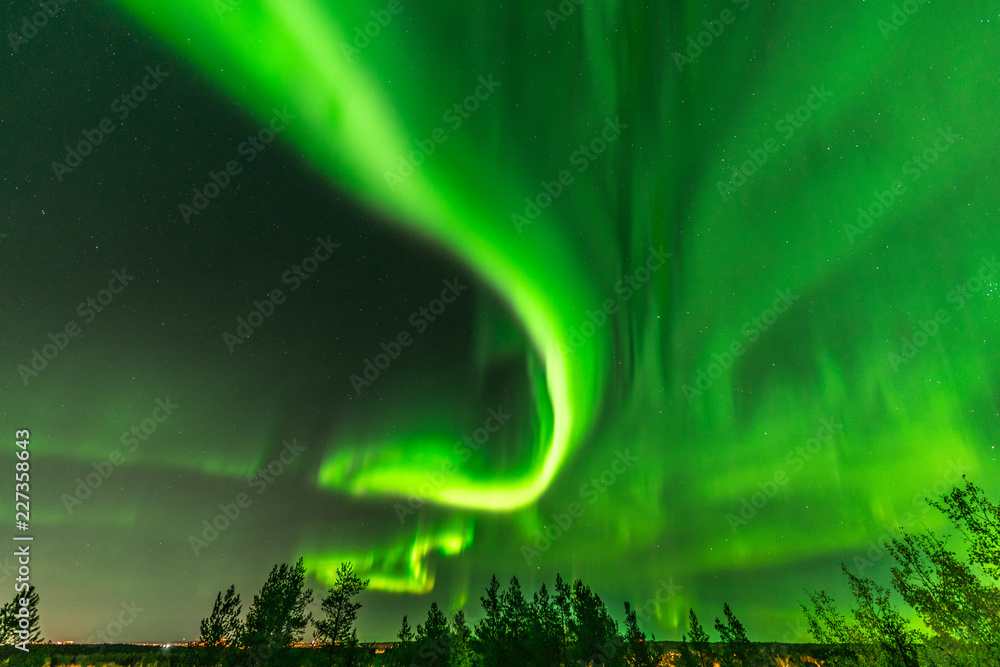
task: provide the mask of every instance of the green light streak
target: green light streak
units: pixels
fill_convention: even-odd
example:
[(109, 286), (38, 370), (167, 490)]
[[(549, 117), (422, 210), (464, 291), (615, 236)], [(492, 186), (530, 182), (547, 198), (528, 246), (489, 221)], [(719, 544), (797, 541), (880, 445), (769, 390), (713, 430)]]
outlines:
[[(341, 560), (352, 560), (382, 591), (427, 592), (433, 584), (430, 557), (462, 553), (501, 572), (540, 528), (581, 497), (581, 485), (606, 471), (617, 449), (632, 448), (642, 462), (593, 503), (536, 568), (551, 571), (571, 562), (597, 589), (624, 590), (640, 605), (664, 570), (685, 583), (684, 595), (657, 607), (657, 619), (671, 632), (683, 623), (687, 605), (734, 593), (718, 579), (752, 569), (775, 585), (775, 602), (748, 600), (765, 619), (781, 618), (809, 583), (800, 571), (851, 560), (888, 523), (898, 522), (956, 461), (980, 478), (995, 479), (996, 395), (999, 384), (1000, 278), (994, 277), (958, 311), (947, 295), (999, 247), (997, 190), (980, 179), (995, 172), (998, 43), (972, 9), (929, 7), (889, 41), (873, 25), (892, 2), (859, 11), (783, 4), (780, 12), (756, 2), (682, 73), (669, 54), (732, 2), (709, 7), (670, 3), (654, 7), (590, 0), (553, 32), (537, 6), (464, 5), (453, 25), (438, 15), (392, 25), (359, 57), (348, 63), (338, 46), (377, 4), (328, 7), (307, 0), (248, 2), (220, 19), (209, 2), (119, 1), (262, 120), (284, 104), (300, 117), (282, 135), (334, 182), (396, 224), (454, 252), (496, 291), (522, 329), (536, 428), (518, 460), (493, 471), (471, 461), (423, 496), (442, 512), (476, 510), (476, 549), (470, 525), (385, 537), (359, 557), (339, 548), (313, 556), (309, 567), (328, 579)], [(328, 445), (317, 484), (356, 497), (401, 499), (441, 470), (462, 430), (448, 414), (429, 429), (393, 437), (348, 435)], [(504, 86), (415, 173), (393, 190), (383, 175), (440, 121), (440, 113), (495, 67)], [(521, 235), (508, 218), (564, 168), (576, 147), (596, 136), (604, 118), (621, 114), (630, 129)], [(842, 230), (946, 125), (963, 136), (862, 238), (850, 239)], [(747, 150), (779, 135), (774, 123), (803, 103), (812, 86), (827, 84), (835, 93), (730, 200), (721, 201), (715, 183), (731, 178)], [(940, 307), (953, 317), (917, 356), (896, 371), (887, 355)], [(626, 302), (615, 290), (616, 282), (661, 244), (676, 257)], [(791, 479), (746, 526), (733, 533), (725, 518), (779, 470)], [(753, 341), (741, 328), (786, 288), (802, 297)], [(839, 419), (844, 429), (799, 469), (789, 461), (825, 418)], [(746, 348), (690, 403), (681, 389), (738, 341)], [(619, 298), (619, 312), (574, 351), (571, 332), (608, 298)], [(947, 52), (921, 46), (943, 42)]]
[(360, 556), (356, 553), (345, 552), (304, 557), (304, 563), (308, 571), (314, 572), (318, 580), (325, 585), (332, 585), (336, 580), (336, 571), (342, 562), (351, 562), (359, 575), (370, 580), (370, 587), (374, 590), (399, 593), (422, 594), (432, 591), (436, 577), (428, 561), (432, 554), (439, 553), (444, 556), (455, 556), (465, 550), (472, 542), (472, 523), (455, 522), (431, 533), (418, 533), (409, 541), (403, 540), (391, 545), (372, 550)]
[[(587, 283), (580, 266), (548, 248), (544, 254), (567, 272), (541, 290), (529, 267), (537, 264), (538, 250), (521, 243), (521, 252), (510, 252), (516, 232), (493, 208), (484, 206), (442, 175), (419, 171), (393, 190), (385, 180), (384, 171), (411, 148), (405, 131), (375, 79), (358, 65), (348, 65), (338, 47), (346, 32), (309, 0), (246, 3), (222, 22), (211, 14), (208, 3), (184, 0), (164, 11), (159, 4), (133, 0), (123, 4), (178, 46), (223, 86), (266, 117), (274, 104), (287, 105), (302, 117), (286, 131), (315, 162), (373, 206), (407, 226), (432, 237), (467, 259), (481, 276), (504, 297), (521, 320), (543, 364), (552, 412), (551, 434), (538, 434), (543, 446), (525, 469), (488, 483), (459, 475), (432, 497), (435, 502), (471, 509), (510, 510), (530, 504), (543, 493), (588, 425), (584, 415), (592, 414), (601, 385), (594, 381), (601, 349), (608, 344), (603, 334), (578, 352), (581, 359), (571, 364), (564, 351), (569, 343), (562, 321), (567, 316), (565, 280)], [(320, 480), (341, 479), (343, 489), (354, 492), (405, 493), (390, 470), (355, 482), (324, 472)], [(344, 470), (343, 461), (328, 464)]]

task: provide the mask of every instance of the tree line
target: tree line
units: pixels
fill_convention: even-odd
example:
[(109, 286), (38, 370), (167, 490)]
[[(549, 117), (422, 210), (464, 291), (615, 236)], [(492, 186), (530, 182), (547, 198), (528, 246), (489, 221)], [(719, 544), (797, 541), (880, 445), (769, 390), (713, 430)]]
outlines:
[(289, 664), (292, 645), (301, 640), (309, 624), (313, 623), (317, 639), (328, 644), (331, 664), (362, 665), (364, 651), (360, 648), (354, 624), (360, 604), (352, 599), (367, 588), (369, 581), (359, 579), (350, 563), (343, 563), (338, 570), (335, 583), (321, 602), (322, 618), (313, 622), (312, 613), (305, 610), (313, 599), (313, 592), (305, 587), (306, 574), (302, 559), (293, 565), (283, 564), (274, 566), (259, 593), (254, 596), (245, 619), (241, 619), (243, 602), (233, 586), (217, 595), (211, 614), (200, 622), (200, 644), (204, 647), (203, 658), (206, 665), (225, 665), (244, 664), (252, 667)]
[[(294, 565), (275, 565), (244, 615), (241, 597), (232, 586), (218, 594), (210, 614), (201, 621), (199, 645), (172, 650), (164, 665), (200, 667), (302, 667), (576, 667), (738, 667), (826, 665), (832, 667), (974, 667), (1000, 664), (1000, 504), (990, 502), (983, 491), (969, 481), (928, 503), (948, 520), (956, 533), (946, 536), (902, 531), (884, 545), (894, 562), (888, 587), (843, 568), (853, 599), (845, 611), (826, 591), (807, 592), (801, 608), (815, 643), (792, 651), (786, 646), (750, 641), (744, 626), (727, 603), (713, 625), (717, 638), (711, 637), (691, 608), (681, 642), (657, 642), (640, 630), (634, 608), (624, 602), (624, 621), (620, 626), (596, 592), (580, 579), (570, 583), (557, 574), (552, 591), (544, 584), (528, 598), (515, 576), (503, 589), (494, 575), (480, 600), (480, 620), (471, 626), (462, 609), (448, 615), (434, 601), (422, 623), (413, 627), (404, 615), (395, 644), (382, 655), (359, 642), (355, 625), (362, 604), (355, 599), (369, 587), (348, 562), (342, 564), (320, 604), (320, 618), (307, 611), (313, 599), (301, 557)], [(28, 634), (30, 642), (40, 642), (37, 592), (31, 587), (0, 608), (0, 636), (7, 645)], [(27, 664), (48, 651), (53, 665), (62, 664), (56, 645), (39, 652), (37, 643), (29, 656), (4, 646), (0, 658), (20, 656), (10, 664)], [(295, 649), (311, 625), (322, 648)], [(27, 618), (21, 610), (22, 596), (29, 604)], [(79, 653), (67, 663), (86, 663)], [(143, 665), (157, 664), (144, 657)]]
[[(827, 591), (806, 592), (807, 601), (800, 604), (815, 644), (808, 648), (809, 656), (790, 653), (787, 647), (749, 640), (745, 627), (727, 603), (713, 625), (718, 637), (714, 641), (691, 608), (682, 641), (669, 646), (646, 637), (629, 602), (624, 602), (624, 622), (620, 627), (598, 595), (579, 578), (571, 584), (557, 574), (552, 591), (544, 584), (528, 598), (514, 576), (503, 590), (495, 574), (480, 601), (481, 619), (471, 627), (462, 609), (448, 615), (433, 601), (424, 621), (414, 627), (404, 615), (395, 645), (380, 657), (380, 664), (390, 667), (561, 667), (584, 665), (591, 667), (757, 667), (765, 665), (813, 665), (817, 659), (832, 667), (974, 667), (1000, 664), (1000, 504), (990, 502), (982, 490), (969, 481), (928, 503), (947, 518), (958, 534), (946, 538), (929, 531), (919, 534), (902, 531), (885, 545), (896, 564), (891, 570), (891, 588), (844, 570), (854, 600), (843, 613)], [(263, 590), (255, 599), (245, 622), (240, 621), (240, 600), (233, 587), (218, 596), (211, 616), (202, 622), (202, 642), (211, 649), (234, 652), (246, 665), (265, 655), (264, 664), (280, 664), (279, 653), (301, 637), (312, 616), (303, 613), (313, 594), (305, 588), (301, 558), (295, 566), (275, 566)], [(315, 622), (316, 637), (329, 645), (323, 664), (350, 667), (373, 664), (374, 656), (359, 645), (354, 624), (361, 605), (353, 599), (368, 587), (345, 562), (322, 603), (323, 618)], [(909, 610), (893, 603), (894, 592)]]

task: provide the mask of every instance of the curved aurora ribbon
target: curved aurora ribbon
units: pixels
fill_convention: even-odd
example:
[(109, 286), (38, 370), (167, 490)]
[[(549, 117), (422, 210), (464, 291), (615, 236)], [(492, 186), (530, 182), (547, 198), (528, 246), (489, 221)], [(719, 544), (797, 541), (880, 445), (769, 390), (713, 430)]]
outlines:
[[(898, 33), (880, 34), (878, 21), (892, 14), (891, 1), (822, 9), (788, 2), (642, 3), (590, 0), (553, 25), (537, 2), (498, 8), (473, 3), (427, 18), (409, 35), (409, 4), (359, 56), (347, 57), (341, 46), (379, 3), (250, 2), (220, 14), (217, 2), (119, 0), (261, 118), (285, 104), (300, 117), (286, 130), (298, 149), (357, 198), (460, 255), (506, 300), (530, 339), (539, 369), (530, 373), (541, 420), (528, 468), (485, 481), (460, 470), (430, 497), (452, 507), (506, 511), (539, 500), (502, 527), (477, 522), (476, 566), (509, 568), (518, 543), (530, 543), (548, 515), (581, 498), (581, 481), (600, 478), (619, 448), (631, 447), (644, 461), (608, 493), (617, 501), (587, 505), (586, 530), (567, 531), (545, 569), (571, 562), (595, 582), (644, 600), (664, 571), (684, 581), (685, 592), (656, 607), (661, 627), (678, 629), (690, 603), (740, 595), (762, 625), (781, 633), (810, 570), (838, 575), (836, 563), (854, 557), (957, 468), (977, 476), (995, 456), (999, 281), (991, 276), (956, 310), (954, 286), (969, 285), (998, 246), (996, 188), (984, 184), (996, 168), (997, 40), (968, 38), (996, 28), (965, 6), (927, 5)], [(448, 456), (447, 437), (334, 447), (319, 472), (324, 485), (358, 495), (403, 493)], [(377, 584), (390, 590), (425, 591), (433, 583), (424, 560), (433, 550), (455, 555), (471, 543), (470, 521), (436, 525), (389, 545), (390, 537), (362, 558)], [(620, 112), (630, 133), (576, 178), (572, 191), (520, 234), (508, 217), (566, 165), (569, 153)], [(415, 173), (393, 189), (383, 175), (441, 120), (438, 113), (497, 66), (504, 86)], [(568, 332), (611, 295), (617, 278), (662, 244), (678, 258), (625, 308), (575, 351)], [(851, 226), (912, 162), (952, 127), (959, 139), (872, 224)], [(691, 62), (677, 55), (725, 8), (738, 18)], [(889, 359), (940, 308), (953, 318), (913, 357)], [(790, 479), (745, 526), (736, 513), (780, 472)], [(773, 602), (740, 585), (750, 569), (775, 593)], [(794, 294), (794, 306), (778, 320), (767, 314), (778, 293)], [(568, 458), (571, 449), (597, 430), (589, 457)], [(826, 418), (842, 427), (830, 441), (815, 440)], [(807, 108), (814, 87), (828, 86), (833, 97)], [(340, 560), (326, 552), (309, 563), (319, 571)], [(477, 48), (455, 46), (460, 34)], [(624, 558), (645, 567), (618, 568)]]
[[(462, 508), (505, 512), (534, 502), (548, 487), (573, 446), (587, 430), (600, 398), (602, 363), (608, 344), (607, 332), (600, 332), (581, 348), (571, 353), (565, 321), (572, 321), (572, 294), (593, 281), (583, 264), (553, 242), (523, 241), (500, 205), (489, 206), (470, 193), (464, 185), (428, 164), (401, 183), (390, 184), (384, 174), (413, 146), (380, 82), (366, 70), (362, 60), (345, 58), (341, 47), (348, 33), (312, 0), (277, 0), (241, 3), (238, 11), (219, 12), (220, 3), (186, 0), (166, 4), (126, 0), (122, 3), (212, 75), (216, 82), (266, 117), (273, 107), (286, 105), (297, 118), (286, 131), (306, 155), (364, 201), (396, 221), (430, 237), (459, 254), (510, 304), (531, 340), (544, 370), (544, 384), (551, 415), (527, 470), (484, 481), (458, 473), (426, 496), (430, 501)], [(381, 493), (404, 495), (425, 473), (437, 471), (437, 466), (420, 467), (419, 461), (391, 467), (372, 459), (370, 445), (367, 455), (343, 446), (325, 462), (319, 481), (356, 494)], [(447, 451), (447, 439), (422, 444), (421, 449)], [(392, 452), (406, 443), (391, 443), (384, 452), (386, 462), (400, 458)], [(561, 267), (559, 272), (540, 273), (536, 268), (547, 264)], [(540, 238), (552, 234), (538, 230)]]

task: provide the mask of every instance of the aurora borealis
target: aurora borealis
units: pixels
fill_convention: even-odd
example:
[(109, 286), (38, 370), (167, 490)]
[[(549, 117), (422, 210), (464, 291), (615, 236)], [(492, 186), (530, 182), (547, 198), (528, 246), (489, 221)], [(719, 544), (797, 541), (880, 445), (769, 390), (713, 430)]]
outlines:
[[(921, 500), (965, 475), (997, 494), (1000, 285), (998, 210), (1000, 67), (996, 10), (939, 3), (874, 1), (830, 8), (753, 0), (641, 3), (594, 0), (429, 7), (403, 0), (337, 3), (314, 0), (120, 0), (108, 5), (67, 3), (29, 38), (8, 38), (1, 119), (5, 215), (0, 224), (0, 412), (8, 438), (0, 464), (13, 468), (13, 431), (31, 429), (33, 453), (34, 574), (46, 638), (83, 640), (115, 619), (125, 602), (142, 608), (118, 640), (192, 640), (216, 593), (233, 583), (248, 596), (273, 564), (304, 556), (315, 589), (346, 559), (373, 582), (358, 620), (362, 640), (390, 639), (404, 613), (420, 617), (432, 600), (474, 616), (489, 575), (517, 576), (528, 591), (556, 576), (583, 577), (620, 617), (623, 599), (646, 611), (643, 628), (661, 638), (679, 638), (688, 606), (711, 619), (728, 601), (754, 638), (805, 641), (797, 604), (803, 588), (840, 590), (839, 562), (878, 578), (887, 568), (876, 541), (899, 526), (934, 521)], [(17, 34), (39, 6), (17, 1), (4, 17), (5, 30)]]

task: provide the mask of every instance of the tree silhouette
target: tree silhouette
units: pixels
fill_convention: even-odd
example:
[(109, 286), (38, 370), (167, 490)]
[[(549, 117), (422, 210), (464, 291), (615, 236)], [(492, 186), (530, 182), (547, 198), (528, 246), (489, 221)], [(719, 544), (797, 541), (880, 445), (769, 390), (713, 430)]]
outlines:
[(919, 667), (918, 648), (923, 642), (922, 634), (910, 628), (906, 620), (890, 603), (890, 592), (869, 579), (853, 576), (842, 564), (842, 569), (848, 577), (851, 590), (857, 604), (851, 611), (852, 621), (838, 615), (833, 599), (824, 592), (810, 595), (813, 606), (811, 611), (803, 606), (808, 624), (816, 641), (829, 645), (829, 663), (833, 665), (889, 665), (893, 667)]
[(509, 586), (500, 597), (500, 605), (503, 621), (503, 639), (502, 664), (515, 664), (533, 667), (535, 656), (531, 650), (533, 642), (530, 636), (533, 624), (532, 611), (523, 594), (520, 584), (516, 577), (512, 577)]
[(827, 651), (826, 662), (833, 667), (844, 665), (857, 665), (859, 657), (856, 648), (861, 642), (856, 627), (849, 623), (838, 613), (834, 600), (823, 590), (817, 593), (809, 593), (812, 610), (800, 603), (812, 636), (818, 642), (824, 645)]
[(623, 604), (625, 608), (625, 634), (624, 638), (625, 660), (630, 667), (654, 667), (659, 661), (658, 656), (654, 656), (643, 632), (638, 628), (636, 613), (627, 601)]
[(544, 582), (539, 591), (534, 594), (531, 605), (532, 627), (529, 632), (530, 641), (528, 648), (534, 658), (534, 662), (541, 667), (559, 667), (561, 658), (564, 639), (564, 630), (560, 616), (560, 612), (555, 599), (550, 596)]
[(970, 562), (978, 566), (994, 581), (1000, 580), (1000, 503), (995, 504), (986, 499), (982, 490), (966, 479), (964, 488), (954, 487), (939, 500), (927, 500), (930, 505), (945, 515), (962, 534), (966, 541)]
[(235, 591), (235, 585), (231, 585), (223, 597), (223, 592), (218, 593), (210, 616), (202, 620), (200, 624), (200, 641), (207, 646), (215, 646), (234, 643), (241, 633), (242, 627), (240, 616), (242, 612), (242, 606), (239, 594)]
[(912, 534), (904, 530), (885, 547), (897, 564), (892, 569), (892, 585), (932, 633), (931, 638), (911, 627), (904, 615), (891, 605), (889, 590), (868, 579), (853, 576), (842, 563), (856, 604), (847, 618), (838, 613), (834, 600), (824, 591), (809, 594), (811, 607), (800, 604), (814, 639), (827, 646), (827, 662), (831, 665), (887, 665), (908, 667), (920, 664), (919, 655), (923, 652), (927, 664), (969, 667), (1000, 664), (1000, 505), (989, 501), (982, 490), (966, 479), (964, 486), (956, 486), (936, 500), (927, 499), (928, 504), (946, 517), (962, 538), (961, 551), (952, 550), (947, 539), (932, 532)]
[(390, 664), (396, 667), (406, 667), (410, 665), (415, 654), (414, 645), (414, 633), (412, 628), (408, 622), (408, 617), (404, 615), (402, 621), (401, 628), (397, 635), (398, 643), (392, 650), (388, 656)]
[(252, 652), (249, 661), (253, 664), (278, 664), (293, 643), (300, 640), (312, 617), (310, 613), (305, 612), (306, 607), (312, 600), (312, 591), (304, 588), (305, 580), (305, 569), (301, 557), (294, 565), (283, 564), (274, 566), (259, 593), (255, 595), (247, 616), (240, 643)]
[(401, 644), (409, 643), (413, 641), (413, 631), (411, 627), (408, 623), (407, 615), (404, 615), (402, 621), (401, 628), (397, 636)]
[[(40, 621), (38, 609), (39, 597), (34, 585), (30, 585), (26, 591), (15, 592), (13, 599), (8, 603), (0, 607), (0, 643), (6, 644), (27, 642), (32, 643), (39, 643), (43, 641), (40, 631)], [(20, 615), (22, 607), (27, 609), (26, 626), (22, 627), (20, 622), (24, 617)], [(20, 604), (23, 599), (27, 605)]]
[(506, 631), (501, 605), (499, 590), (499, 580), (493, 575), (485, 597), (480, 598), (484, 613), (482, 620), (475, 627), (476, 644), (483, 660), (484, 667), (506, 667), (502, 661)]
[(224, 660), (224, 656), (234, 650), (242, 631), (242, 624), (240, 620), (242, 606), (239, 594), (235, 591), (235, 585), (231, 585), (223, 597), (223, 592), (218, 593), (210, 616), (202, 620), (200, 624), (200, 640), (204, 646), (205, 663), (209, 665), (215, 665)]
[(622, 643), (617, 631), (617, 625), (608, 612), (603, 602), (588, 586), (578, 579), (573, 584), (571, 631), (575, 641), (570, 651), (570, 659), (574, 662), (599, 666), (610, 666), (623, 664), (621, 647)]
[(334, 659), (337, 644), (345, 645), (344, 655), (351, 654), (357, 642), (354, 624), (361, 604), (352, 599), (367, 589), (370, 580), (362, 580), (355, 574), (351, 563), (342, 563), (337, 570), (335, 582), (328, 591), (328, 595), (322, 600), (321, 609), (324, 617), (315, 622), (316, 635), (322, 640), (330, 643), (331, 660)]
[(736, 666), (747, 667), (756, 663), (759, 651), (747, 637), (744, 627), (726, 603), (724, 607), (724, 615), (727, 622), (722, 622), (719, 618), (715, 618), (715, 629), (720, 633), (721, 650), (720, 663), (721, 667), (732, 667)]
[(889, 603), (890, 591), (867, 578), (859, 578), (847, 571), (846, 567), (842, 566), (844, 573), (848, 576), (851, 589), (858, 605), (853, 611), (861, 641), (867, 646), (882, 654), (889, 663), (896, 667), (919, 667), (917, 648), (923, 641), (922, 634), (909, 627), (909, 622)]
[(710, 638), (700, 623), (693, 608), (689, 608), (689, 631), (691, 642), (691, 647), (694, 651), (694, 656), (696, 660), (693, 664), (699, 667), (713, 667), (715, 664), (715, 657), (710, 648)]
[(451, 649), (451, 667), (471, 667), (475, 664), (476, 656), (472, 646), (472, 631), (468, 625), (463, 611), (459, 610), (454, 615), (452, 622), (452, 627), (453, 643)]
[(556, 610), (561, 633), (560, 642), (560, 652), (561, 662), (564, 666), (569, 664), (569, 649), (572, 639), (571, 629), (572, 615), (572, 590), (570, 585), (557, 573), (556, 577), (554, 603)]
[[(843, 564), (855, 605), (842, 615), (827, 592), (807, 593), (811, 606), (800, 605), (815, 640), (821, 644), (805, 662), (820, 660), (829, 667), (976, 667), (1000, 665), (1000, 505), (989, 502), (979, 488), (968, 482), (928, 504), (946, 515), (963, 540), (957, 549), (935, 533), (913, 534), (903, 531), (885, 547), (897, 563), (892, 569), (892, 584), (932, 634), (912, 628), (907, 616), (892, 605), (890, 589), (850, 573)], [(624, 636), (599, 596), (578, 578), (571, 586), (557, 573), (553, 596), (544, 582), (528, 601), (516, 576), (502, 592), (495, 574), (480, 601), (484, 616), (471, 631), (462, 610), (450, 620), (434, 601), (424, 623), (413, 630), (404, 615), (397, 645), (378, 663), (393, 667), (566, 667), (653, 667), (667, 660), (639, 627), (635, 608), (625, 601)], [(247, 667), (289, 665), (289, 645), (301, 637), (312, 617), (305, 612), (313, 593), (304, 588), (305, 572), (301, 557), (294, 566), (276, 564), (252, 604), (245, 622), (240, 623), (241, 601), (233, 586), (217, 595), (211, 615), (200, 622), (203, 653), (198, 659), (232, 652), (220, 650), (235, 643), (241, 651), (250, 650)], [(774, 646), (750, 641), (745, 628), (727, 603), (713, 624), (721, 639), (714, 647), (692, 608), (688, 615), (688, 631), (682, 637), (679, 660), (670, 663), (684, 667), (758, 667), (775, 664), (805, 664), (788, 655), (778, 655)], [(362, 657), (354, 624), (360, 604), (352, 599), (368, 587), (345, 562), (321, 605), (324, 617), (316, 623), (317, 635), (329, 641), (344, 666), (373, 665), (374, 653)], [(0, 636), (8, 643), (16, 638), (20, 595), (0, 608)], [(37, 594), (32, 586), (27, 593), (31, 607), (30, 641), (39, 641)], [(302, 655), (306, 663), (331, 662)]]
[(1000, 664), (1000, 559), (1000, 504), (991, 504), (976, 486), (966, 480), (965, 488), (955, 487), (939, 501), (928, 500), (929, 504), (947, 517), (962, 536), (968, 563), (949, 547), (945, 539), (931, 533), (915, 535), (902, 531), (900, 539), (894, 539), (886, 548), (898, 564), (892, 568), (894, 587), (934, 634), (934, 643), (937, 650), (952, 658), (962, 655), (979, 664)]
[(432, 602), (425, 624), (417, 626), (416, 639), (418, 659), (416, 664), (421, 665), (440, 667), (450, 667), (451, 648), (453, 643), (450, 625), (447, 618), (436, 602)]

